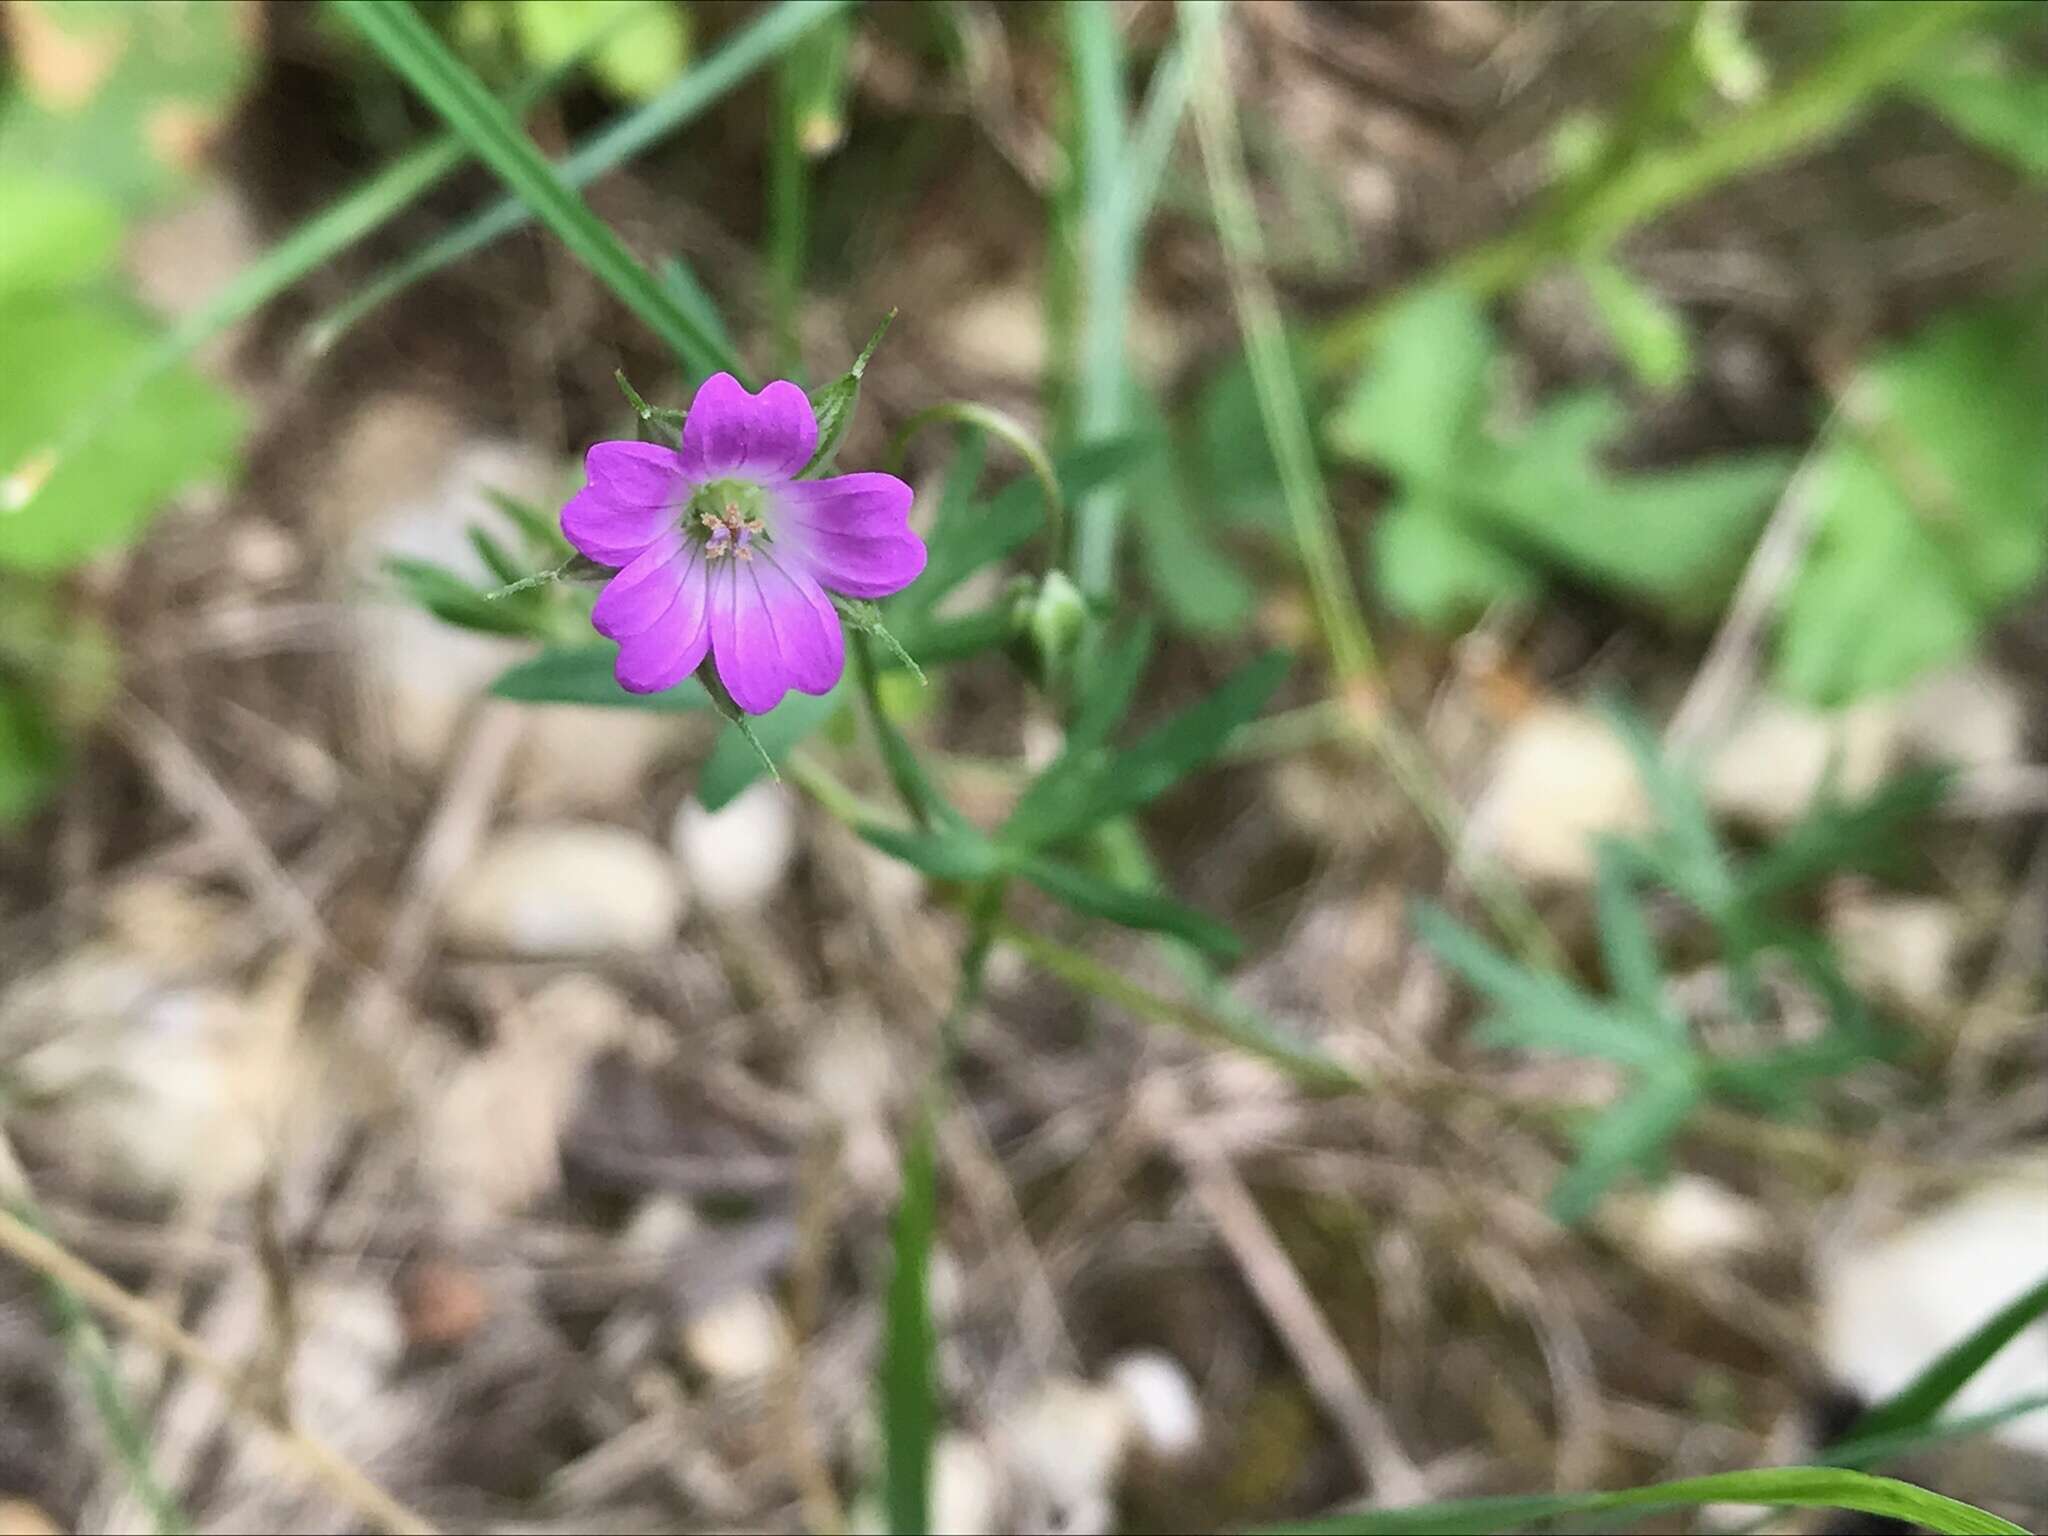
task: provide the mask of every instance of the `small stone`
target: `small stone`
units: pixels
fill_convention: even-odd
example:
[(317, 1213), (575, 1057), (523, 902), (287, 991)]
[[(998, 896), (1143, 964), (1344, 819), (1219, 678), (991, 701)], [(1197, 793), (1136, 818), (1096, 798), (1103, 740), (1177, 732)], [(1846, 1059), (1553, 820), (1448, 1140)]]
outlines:
[[(1817, 1262), (1819, 1352), (1836, 1381), (1870, 1403), (1884, 1401), (1914, 1379), (1925, 1367), (2048, 1273), (2048, 1161), (2037, 1158), (1929, 1213), (1882, 1228), (1868, 1221), (1853, 1224), (1824, 1245)], [(2048, 1323), (2037, 1322), (2010, 1341), (1968, 1380), (1944, 1411), (1944, 1418), (1961, 1419), (2048, 1389)], [(2033, 1413), (2001, 1423), (1986, 1434), (2017, 1450), (2048, 1456), (2048, 1413)]]
[(1679, 1173), (1645, 1199), (1619, 1207), (1628, 1229), (1620, 1233), (1654, 1266), (1673, 1271), (1725, 1261), (1733, 1256), (1762, 1249), (1769, 1240), (1769, 1221), (1760, 1207), (1711, 1178)]
[(1614, 731), (1592, 711), (1572, 704), (1554, 703), (1533, 708), (1513, 725), (1498, 750), (1489, 784), (1474, 810), (1467, 829), (1474, 847), (1495, 856), (1525, 879), (1580, 885), (1590, 882), (1593, 871), (1593, 840), (1600, 834), (1630, 834), (1647, 829), (1652, 811), (1632, 757)]
[(669, 1259), (698, 1232), (700, 1223), (695, 1210), (682, 1198), (669, 1194), (658, 1194), (643, 1201), (620, 1236), (618, 1246), (623, 1257), (644, 1262), (657, 1262)]
[(1839, 904), (1830, 915), (1829, 931), (1838, 946), (1849, 978), (1859, 987), (1908, 1010), (1928, 1013), (1954, 1001), (1953, 976), (1962, 941), (1962, 917), (1955, 905), (1935, 898), (1859, 896)]
[(670, 844), (697, 900), (715, 912), (742, 912), (758, 908), (779, 888), (787, 875), (796, 850), (796, 822), (787, 789), (766, 780), (751, 785), (718, 811), (708, 811), (692, 796), (677, 808)]
[(940, 1437), (933, 1450), (930, 1478), (930, 1512), (932, 1529), (947, 1536), (995, 1536), (1004, 1528), (997, 1520), (1002, 1488), (998, 1467), (977, 1438), (951, 1430)]
[(756, 1380), (774, 1370), (784, 1359), (791, 1343), (782, 1313), (770, 1297), (760, 1291), (737, 1291), (691, 1317), (681, 1328), (682, 1350), (689, 1362), (715, 1381), (736, 1382)]
[(1171, 1356), (1155, 1351), (1138, 1351), (1123, 1356), (1111, 1364), (1107, 1376), (1108, 1384), (1123, 1396), (1139, 1444), (1149, 1456), (1162, 1461), (1175, 1461), (1192, 1454), (1202, 1440), (1202, 1415), (1194, 1387), (1182, 1365)]
[(476, 1272), (458, 1263), (429, 1258), (410, 1266), (403, 1274), (400, 1285), (400, 1304), (408, 1343), (417, 1347), (440, 1349), (454, 1347), (468, 1339), (489, 1318), (491, 1297)]
[(672, 941), (685, 904), (671, 861), (653, 844), (631, 832), (604, 824), (566, 822), (515, 828), (494, 838), (452, 884), (445, 919), (450, 939), (464, 948), (535, 958), (578, 956), (657, 949)]
[(957, 357), (994, 376), (1018, 383), (1034, 383), (1043, 376), (1049, 354), (1042, 297), (1029, 287), (1017, 286), (977, 286), (972, 297), (954, 308), (946, 319)]
[(2012, 680), (1986, 666), (1971, 664), (1939, 671), (1910, 686), (1899, 699), (1900, 725), (1905, 743), (1915, 753), (1930, 760), (1963, 768), (2009, 767), (2027, 761), (2027, 710), (2025, 702)]
[(1065, 1377), (1046, 1381), (1035, 1394), (1002, 1420), (996, 1440), (1018, 1495), (1044, 1514), (1045, 1522), (1067, 1532), (1094, 1528), (1115, 1486), (1132, 1441), (1135, 1426), (1132, 1408), (1124, 1392)]
[(1836, 712), (1820, 712), (1766, 695), (1752, 699), (1708, 762), (1703, 785), (1708, 805), (1721, 814), (1769, 828), (1788, 827), (1806, 815), (1832, 772), (1836, 793), (1852, 798), (1870, 793), (1895, 764), (1900, 742), (1897, 714), (1890, 704), (1871, 703)]

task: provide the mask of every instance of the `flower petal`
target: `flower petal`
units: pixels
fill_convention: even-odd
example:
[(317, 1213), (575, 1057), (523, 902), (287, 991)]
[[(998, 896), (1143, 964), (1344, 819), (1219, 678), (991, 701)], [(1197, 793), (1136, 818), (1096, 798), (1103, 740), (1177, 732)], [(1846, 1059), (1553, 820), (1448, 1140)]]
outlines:
[(807, 397), (797, 385), (781, 380), (766, 385), (758, 395), (748, 393), (730, 374), (719, 373), (701, 385), (686, 415), (680, 458), (683, 470), (694, 484), (728, 475), (750, 477), (768, 484), (789, 480), (806, 465), (817, 447), (817, 425)]
[(610, 502), (619, 506), (676, 506), (687, 500), (691, 490), (678, 453), (663, 445), (626, 440), (598, 442), (587, 451), (585, 465), (590, 487), (602, 491)]
[(672, 600), (645, 628), (622, 638), (614, 674), (622, 687), (634, 693), (655, 693), (675, 686), (700, 667), (710, 642), (707, 565), (693, 546), (683, 553)]
[(602, 488), (590, 487), (578, 492), (564, 507), (561, 516), (562, 533), (579, 552), (597, 563), (620, 568), (630, 563), (646, 548), (677, 525), (679, 514), (665, 507), (624, 505), (615, 501)]
[(785, 485), (775, 492), (774, 528), (786, 545), (794, 548), (819, 582), (828, 588), (856, 597), (879, 598), (901, 590), (924, 571), (927, 548), (907, 523), (914, 493), (896, 476), (869, 472)]
[(749, 713), (764, 713), (776, 707), (791, 687), (812, 694), (826, 693), (838, 680), (844, 665), (843, 635), (828, 599), (807, 576), (764, 558), (721, 562), (713, 580), (711, 620), (713, 654), (720, 679), (736, 704)]
[(673, 530), (660, 536), (609, 581), (594, 605), (591, 617), (594, 629), (608, 638), (618, 640), (647, 631), (674, 602), (682, 579), (690, 564), (687, 558), (678, 563), (678, 556), (685, 556), (685, 540)]

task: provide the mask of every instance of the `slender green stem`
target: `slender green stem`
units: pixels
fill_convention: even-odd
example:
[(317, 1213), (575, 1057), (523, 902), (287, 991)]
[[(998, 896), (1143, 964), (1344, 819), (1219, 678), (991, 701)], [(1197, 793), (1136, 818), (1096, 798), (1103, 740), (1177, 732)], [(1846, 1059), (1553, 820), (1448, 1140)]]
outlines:
[[(1679, 147), (1648, 150), (1621, 160), (1605, 180), (1591, 185), (1574, 182), (1527, 223), (1437, 269), (1426, 280), (1486, 296), (1513, 287), (1563, 255), (1597, 255), (1631, 229), (1727, 180), (1808, 147), (1838, 130), (1873, 96), (1897, 82), (1949, 37), (1980, 15), (1989, 0), (1917, 0), (1887, 7), (1885, 15), (1855, 29), (1827, 59), (1765, 101)], [(1403, 287), (1378, 296), (1324, 330), (1317, 343), (1318, 363), (1332, 371), (1352, 365), (1368, 351), (1384, 319), (1411, 291)]]
[[(785, 0), (745, 27), (661, 94), (578, 145), (556, 168), (561, 183), (577, 189), (644, 151), (709, 109), (757, 70), (772, 62), (815, 28), (841, 15), (854, 0)], [(324, 346), (406, 287), (545, 215), (516, 191), (379, 274), (357, 294), (319, 322), (311, 335)]]
[(927, 828), (944, 819), (945, 806), (888, 714), (880, 692), (880, 670), (875, 661), (870, 636), (857, 630), (847, 637), (864, 705), (889, 777), (901, 801), (919, 826)]
[(1244, 161), (1235, 108), (1221, 57), (1221, 28), (1228, 11), (1222, 0), (1196, 0), (1181, 7), (1183, 34), (1194, 74), (1194, 113), (1215, 223), (1224, 252), (1234, 306), (1266, 434), (1276, 460), (1300, 558), (1306, 568), (1319, 620), (1340, 683), (1354, 683), (1375, 671), (1375, 652), (1335, 527), (1335, 519), (1317, 463), (1313, 437), (1292, 367), (1279, 304), (1263, 266), (1263, 239)]
[(802, 357), (798, 323), (806, 257), (809, 169), (800, 141), (799, 98), (805, 68), (800, 47), (787, 56), (778, 71), (768, 162), (768, 264), (777, 376), (802, 381)]
[[(157, 1531), (167, 1536), (183, 1536), (194, 1528), (176, 1499), (157, 1477), (151, 1459), (149, 1439), (119, 1377), (118, 1368), (105, 1335), (77, 1295), (56, 1279), (45, 1275), (42, 1286), (46, 1304), (73, 1364), (87, 1380), (92, 1400), (113, 1451), (139, 1502), (148, 1510)], [(49, 1230), (38, 1209), (24, 1194), (8, 1202), (16, 1219), (47, 1239)]]
[(1066, 507), (1052, 460), (1036, 436), (1009, 414), (975, 402), (956, 401), (939, 403), (912, 416), (897, 433), (885, 461), (899, 474), (904, 465), (908, 443), (919, 431), (936, 422), (951, 422), (978, 428), (1008, 445), (1022, 457), (1039, 483), (1046, 501), (1050, 563), (1056, 567), (1065, 545)]

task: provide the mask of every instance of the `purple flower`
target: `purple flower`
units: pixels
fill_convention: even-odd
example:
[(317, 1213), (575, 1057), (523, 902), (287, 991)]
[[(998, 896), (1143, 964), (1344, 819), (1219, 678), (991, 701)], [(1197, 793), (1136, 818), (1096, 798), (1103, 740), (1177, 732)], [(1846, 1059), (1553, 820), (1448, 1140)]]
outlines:
[(816, 451), (818, 429), (809, 402), (796, 384), (777, 381), (750, 395), (730, 374), (706, 379), (688, 410), (679, 450), (633, 441), (601, 442), (586, 455), (587, 486), (565, 505), (561, 519), (564, 535), (585, 557), (618, 570), (594, 605), (593, 627), (620, 644), (615, 673), (623, 688), (645, 694), (671, 688), (698, 670), (709, 651), (726, 692), (747, 713), (766, 713), (791, 689), (821, 695), (834, 687), (844, 668), (844, 636), (827, 589), (855, 598), (881, 598), (905, 587), (925, 569), (927, 549), (908, 525), (912, 489), (888, 473), (859, 473), (809, 481), (795, 479)]

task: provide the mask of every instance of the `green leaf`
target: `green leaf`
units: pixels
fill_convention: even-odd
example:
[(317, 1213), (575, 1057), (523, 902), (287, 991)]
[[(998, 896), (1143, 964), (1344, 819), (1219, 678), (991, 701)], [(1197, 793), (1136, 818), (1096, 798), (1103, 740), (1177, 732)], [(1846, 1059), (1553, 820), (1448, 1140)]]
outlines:
[(1459, 475), (1460, 459), (1479, 430), (1496, 344), (1479, 303), (1461, 291), (1441, 286), (1414, 295), (1388, 315), (1369, 368), (1327, 424), (1331, 444), (1339, 453), (1383, 466), (1403, 480), (1423, 486), (1445, 485)]
[(2048, 74), (2026, 68), (1985, 42), (1960, 51), (1941, 66), (1909, 82), (1908, 90), (1960, 133), (2035, 177), (2048, 177)]
[[(24, 296), (0, 303), (0, 356), (35, 364), (0, 368), (0, 566), (56, 571), (125, 541), (172, 496), (195, 481), (231, 472), (243, 419), (235, 403), (189, 368), (172, 368), (153, 377), (122, 412), (94, 414), (95, 403), (109, 378), (134, 365), (152, 345), (148, 331), (121, 309), (87, 296)], [(82, 420), (86, 433), (72, 452), (58, 451)]]
[(1650, 927), (1632, 885), (1624, 860), (1612, 844), (1603, 842), (1596, 852), (1596, 907), (1601, 947), (1610, 986), (1631, 1011), (1664, 1024), (1675, 1039), (1685, 1039), (1685, 1024), (1665, 1000), (1662, 972)]
[(614, 674), (616, 648), (609, 646), (550, 647), (532, 659), (512, 667), (495, 681), (490, 691), (493, 696), (517, 702), (540, 704), (592, 705), (664, 713), (685, 713), (710, 707), (702, 687), (692, 678), (662, 693), (639, 695), (619, 687)]
[(1645, 1074), (1621, 1099), (1597, 1116), (1577, 1138), (1577, 1155), (1571, 1168), (1550, 1193), (1549, 1210), (1562, 1225), (1576, 1226), (1589, 1216), (1601, 1197), (1617, 1180), (1659, 1155), (1702, 1101), (1705, 1088), (1698, 1073), (1680, 1064)]
[(548, 68), (574, 58), (593, 45), (591, 72), (617, 95), (632, 101), (646, 101), (681, 72), (688, 58), (687, 11), (665, 0), (519, 0), (510, 11), (522, 55), (532, 64)]
[(1113, 754), (1095, 770), (1081, 773), (1047, 773), (1026, 790), (1002, 831), (1002, 840), (1014, 848), (1027, 849), (1056, 845), (1097, 824), (1134, 811), (1163, 794), (1219, 753), (1233, 731), (1257, 715), (1291, 664), (1283, 653), (1270, 653), (1240, 670), (1211, 695), (1152, 731), (1127, 750)]
[[(43, 42), (33, 54), (25, 44), (14, 51), (14, 77), (0, 97), (0, 170), (18, 170), (100, 192), (126, 210), (161, 201), (187, 183), (209, 139), (221, 128), (254, 71), (255, 59), (239, 7), (202, 0), (157, 0), (145, 5), (19, 0), (9, 8), (10, 31)], [(30, 57), (60, 57), (61, 67), (29, 68)]]
[(1078, 685), (1077, 703), (1062, 747), (1062, 756), (1085, 757), (1107, 745), (1110, 735), (1126, 716), (1153, 650), (1153, 626), (1141, 619), (1118, 630), (1090, 660), (1087, 677)]
[(1171, 899), (1137, 889), (1115, 885), (1063, 863), (1027, 855), (1009, 855), (1002, 865), (1081, 914), (1101, 918), (1129, 929), (1169, 934), (1212, 954), (1232, 960), (1242, 951), (1242, 943), (1228, 927)]
[(529, 605), (508, 601), (495, 601), (454, 573), (434, 563), (406, 558), (388, 559), (385, 568), (410, 600), (447, 623), (480, 632), (527, 636), (533, 630), (533, 610)]
[(1682, 316), (1615, 262), (1602, 257), (1581, 262), (1579, 269), (1599, 315), (1629, 369), (1643, 386), (1655, 392), (1668, 392), (1684, 382), (1693, 367), (1692, 346)]
[(1599, 1058), (1644, 1071), (1658, 1071), (1690, 1055), (1658, 1026), (1615, 1011), (1571, 987), (1558, 976), (1529, 968), (1497, 951), (1432, 903), (1416, 902), (1411, 915), (1418, 939), (1492, 1003), (1497, 1011), (1476, 1034), (1483, 1042)]
[(981, 881), (1000, 871), (1003, 863), (998, 849), (970, 828), (958, 827), (930, 833), (908, 831), (864, 823), (856, 829), (867, 842), (934, 879), (958, 883)]
[(846, 372), (810, 397), (818, 429), (817, 447), (799, 478), (810, 478), (823, 474), (830, 466), (854, 418), (864, 371), (898, 313), (892, 308), (884, 317)]
[[(810, 31), (840, 13), (851, 0), (785, 0), (742, 27), (662, 93), (578, 144), (557, 169), (567, 187), (581, 187), (654, 145), (716, 104), (756, 71), (773, 61)], [(503, 199), (386, 269), (317, 327), (327, 345), (363, 317), (417, 281), (545, 215), (521, 193)], [(721, 329), (708, 322), (701, 308), (685, 300), (671, 284), (663, 286), (668, 299), (708, 345), (705, 358), (718, 358), (717, 367), (736, 355)]]
[(713, 812), (728, 804), (768, 770), (762, 760), (762, 752), (779, 764), (795, 747), (828, 722), (848, 698), (844, 681), (824, 696), (791, 691), (776, 708), (752, 720), (756, 741), (750, 742), (736, 729), (729, 727), (718, 736), (700, 774), (696, 796), (705, 809)]
[(1944, 796), (1953, 776), (1942, 768), (1920, 768), (1892, 775), (1859, 800), (1846, 803), (1826, 797), (1774, 843), (1750, 861), (1740, 876), (1738, 905), (1764, 907), (1839, 873), (1887, 874), (1902, 866), (1915, 847), (1906, 831), (1932, 813)]
[(2044, 1276), (1927, 1366), (1914, 1380), (1886, 1401), (1869, 1409), (1852, 1425), (1849, 1434), (1858, 1440), (1893, 1435), (1926, 1427), (1981, 1369), (2016, 1337), (2048, 1314), (2048, 1276)]
[(0, 166), (0, 302), (22, 293), (82, 286), (109, 270), (116, 256), (121, 233), (121, 217), (112, 199), (84, 183), (56, 178), (29, 169)]
[[(1241, 627), (1256, 598), (1248, 576), (1216, 545), (1207, 523), (1214, 520), (1192, 488), (1201, 481), (1183, 472), (1183, 463), (1167, 433), (1165, 419), (1149, 396), (1135, 389), (1128, 415), (1139, 427), (1144, 449), (1131, 471), (1124, 503), (1132, 517), (1138, 555), (1147, 585), (1179, 627), (1201, 633), (1224, 633)], [(1263, 446), (1256, 415), (1250, 424)]]
[(2040, 401), (2048, 396), (2048, 304), (2005, 302), (1954, 312), (1863, 368), (1849, 386), (1850, 420), (1831, 435), (1812, 471), (1816, 525), (1813, 543), (1789, 594), (1779, 633), (1778, 678), (1787, 691), (1818, 704), (1838, 704), (1899, 686), (1920, 673), (1969, 653), (1992, 618), (2034, 586), (2048, 565), (2048, 434), (2041, 431)]
[(1408, 616), (1430, 627), (1448, 629), (1502, 601), (1525, 601), (1534, 597), (1542, 584), (1536, 571), (1525, 559), (1466, 527), (1452, 505), (1405, 495), (1371, 524), (1371, 551), (1375, 578), (1391, 604)]
[(923, 1104), (906, 1151), (901, 1194), (894, 1221), (893, 1264), (886, 1305), (880, 1376), (880, 1408), (884, 1445), (884, 1503), (891, 1536), (923, 1536), (930, 1528), (930, 1488), (932, 1453), (938, 1426), (937, 1377), (937, 1340), (929, 1305), (928, 1274), (936, 1224), (936, 1159), (931, 1107)]
[(699, 371), (742, 371), (739, 361), (722, 348), (626, 248), (607, 224), (597, 218), (564, 175), (547, 162), (513, 117), (403, 0), (334, 0), (338, 9), (542, 222), (680, 358)]
[(64, 745), (40, 700), (28, 689), (0, 672), (0, 832), (37, 811), (60, 782), (65, 762)]
[(1467, 1499), (1403, 1508), (1340, 1514), (1313, 1521), (1264, 1528), (1275, 1536), (1496, 1536), (1536, 1522), (1622, 1510), (1692, 1507), (1724, 1502), (1758, 1503), (1768, 1506), (1849, 1510), (1909, 1521), (1945, 1536), (2025, 1536), (2023, 1529), (1990, 1513), (1905, 1482), (1842, 1469), (1815, 1467), (1788, 1467), (1726, 1473), (1609, 1492)]

